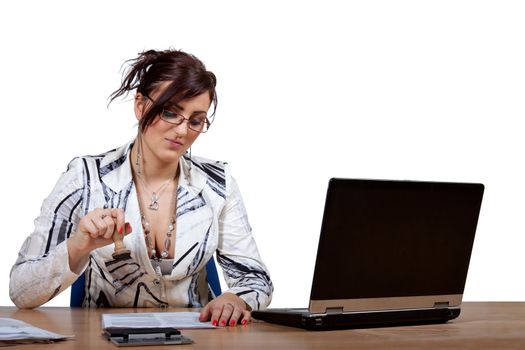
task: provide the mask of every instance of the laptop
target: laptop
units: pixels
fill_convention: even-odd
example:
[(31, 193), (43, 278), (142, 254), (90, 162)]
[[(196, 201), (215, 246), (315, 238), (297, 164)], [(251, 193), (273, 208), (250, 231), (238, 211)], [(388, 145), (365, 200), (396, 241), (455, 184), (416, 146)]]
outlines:
[(482, 184), (470, 183), (376, 180), (333, 178), (329, 181), (311, 290), (309, 307), (304, 309), (269, 309), (251, 312), (253, 318), (283, 325), (315, 330), (391, 326), (436, 323), (444, 323), (459, 316), (461, 303), (484, 189)]

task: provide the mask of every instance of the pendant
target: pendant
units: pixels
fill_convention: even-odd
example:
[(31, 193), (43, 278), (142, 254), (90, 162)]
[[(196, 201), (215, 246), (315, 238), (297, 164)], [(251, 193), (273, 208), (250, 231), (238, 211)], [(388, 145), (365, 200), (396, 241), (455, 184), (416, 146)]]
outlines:
[(151, 198), (151, 202), (148, 207), (151, 210), (157, 211), (159, 207), (158, 200), (159, 198), (155, 192), (154, 191)]

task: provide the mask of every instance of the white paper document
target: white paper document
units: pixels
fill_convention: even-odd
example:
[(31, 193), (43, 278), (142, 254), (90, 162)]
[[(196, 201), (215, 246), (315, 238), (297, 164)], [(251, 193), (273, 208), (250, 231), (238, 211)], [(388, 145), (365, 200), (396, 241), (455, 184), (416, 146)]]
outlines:
[(199, 312), (160, 312), (158, 313), (122, 313), (102, 314), (102, 329), (127, 328), (165, 328), (170, 327), (178, 329), (213, 328), (217, 328), (210, 323), (212, 322), (203, 322), (199, 321)]
[(67, 336), (55, 333), (39, 328), (33, 326), (29, 324), (19, 320), (8, 318), (0, 318), (0, 346), (12, 345), (19, 344), (37, 342), (48, 342), (67, 339), (73, 336)]

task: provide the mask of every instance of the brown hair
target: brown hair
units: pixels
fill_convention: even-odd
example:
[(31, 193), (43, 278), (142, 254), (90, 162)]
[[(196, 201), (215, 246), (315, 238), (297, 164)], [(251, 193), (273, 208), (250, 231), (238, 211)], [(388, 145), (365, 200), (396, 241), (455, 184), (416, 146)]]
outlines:
[(121, 86), (109, 96), (109, 104), (119, 97), (127, 94), (134, 89), (139, 93), (147, 97), (165, 81), (172, 81), (161, 95), (154, 101), (152, 106), (143, 117), (138, 125), (143, 132), (154, 120), (168, 102), (177, 103), (185, 99), (192, 98), (205, 92), (209, 93), (211, 104), (213, 104), (213, 113), (208, 117), (211, 124), (217, 106), (216, 83), (216, 77), (211, 71), (207, 71), (204, 64), (197, 57), (179, 50), (170, 49), (162, 51), (150, 50), (139, 53), (137, 58), (125, 61), (130, 65), (123, 76)]

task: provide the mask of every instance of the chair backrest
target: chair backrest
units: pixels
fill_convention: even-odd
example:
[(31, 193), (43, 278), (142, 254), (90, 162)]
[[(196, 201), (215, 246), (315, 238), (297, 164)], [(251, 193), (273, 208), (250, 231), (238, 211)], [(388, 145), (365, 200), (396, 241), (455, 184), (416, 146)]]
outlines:
[[(82, 307), (83, 302), (85, 295), (85, 275), (82, 273), (72, 285), (71, 287), (70, 306), (73, 307)], [(214, 298), (218, 296), (222, 293), (219, 279), (217, 270), (213, 256), (208, 262), (206, 266), (207, 278), (208, 284)]]
[(83, 272), (72, 285), (71, 287), (70, 306), (73, 307), (82, 307), (83, 299), (84, 301), (85, 291), (85, 276)]
[(209, 288), (212, 292), (214, 298), (222, 294), (221, 287), (218, 275), (217, 269), (215, 264), (214, 257), (212, 257), (208, 262), (206, 266), (207, 276), (207, 280)]

